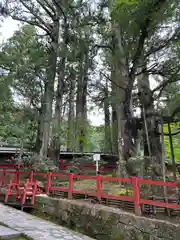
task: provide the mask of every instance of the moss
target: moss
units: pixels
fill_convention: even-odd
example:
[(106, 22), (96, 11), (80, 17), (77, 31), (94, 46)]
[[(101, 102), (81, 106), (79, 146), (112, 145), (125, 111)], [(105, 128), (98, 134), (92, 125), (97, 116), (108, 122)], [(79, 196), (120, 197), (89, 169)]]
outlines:
[[(179, 240), (180, 231), (179, 227), (173, 224), (167, 222), (159, 221), (152, 219), (138, 217), (132, 214), (128, 213), (115, 209), (99, 205), (94, 205), (81, 202), (62, 199), (44, 198), (42, 197), (41, 201), (45, 207), (43, 209), (42, 204), (39, 204), (38, 208), (46, 212), (38, 216), (43, 218), (65, 226), (94, 238), (98, 240), (161, 240), (159, 239)], [(52, 217), (48, 216), (52, 214)]]

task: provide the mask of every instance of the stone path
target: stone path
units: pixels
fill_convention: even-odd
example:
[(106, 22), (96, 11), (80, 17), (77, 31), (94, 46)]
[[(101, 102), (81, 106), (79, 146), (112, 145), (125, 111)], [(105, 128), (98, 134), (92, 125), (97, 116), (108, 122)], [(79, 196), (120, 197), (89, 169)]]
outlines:
[(13, 229), (18, 231), (33, 239), (34, 240), (58, 240), (56, 239), (65, 240), (93, 240), (93, 239), (81, 234), (72, 231), (66, 228), (47, 221), (43, 220), (31, 215), (16, 209), (6, 206), (1, 203), (0, 204), (0, 223), (1, 223), (12, 228)]
[(0, 226), (0, 239), (7, 239), (15, 237), (19, 237), (21, 235), (20, 232), (17, 231), (3, 226)]

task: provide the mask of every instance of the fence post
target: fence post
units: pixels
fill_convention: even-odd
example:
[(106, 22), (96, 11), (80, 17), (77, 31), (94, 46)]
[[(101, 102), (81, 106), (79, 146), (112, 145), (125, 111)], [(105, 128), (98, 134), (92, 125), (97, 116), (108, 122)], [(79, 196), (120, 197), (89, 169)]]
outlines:
[(70, 173), (72, 174), (69, 174), (69, 182), (68, 195), (68, 199), (72, 199), (73, 192), (72, 194), (73, 190), (74, 184), (74, 174)]
[(52, 172), (48, 172), (47, 177), (48, 177), (48, 181), (47, 181), (45, 193), (48, 194), (49, 194), (50, 189), (52, 184)]
[(132, 182), (134, 194), (134, 206), (135, 214), (139, 216), (141, 216), (141, 212), (140, 199), (139, 183), (138, 178), (136, 177), (132, 177)]
[(102, 193), (102, 176), (98, 174), (96, 176), (96, 183), (97, 193), (97, 197), (98, 201), (101, 201)]

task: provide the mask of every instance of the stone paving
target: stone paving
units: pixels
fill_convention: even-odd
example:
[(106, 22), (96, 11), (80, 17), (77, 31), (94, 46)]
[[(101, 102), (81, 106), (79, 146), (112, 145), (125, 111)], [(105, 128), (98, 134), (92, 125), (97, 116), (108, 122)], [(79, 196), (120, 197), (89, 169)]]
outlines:
[(47, 221), (41, 219), (16, 209), (6, 206), (1, 203), (0, 204), (0, 223), (1, 223), (7, 226), (24, 234), (28, 237), (34, 240), (55, 240), (59, 239), (62, 240), (93, 240), (93, 239), (81, 234), (77, 233), (66, 228)]
[(20, 232), (17, 231), (4, 226), (0, 226), (0, 239), (10, 239), (8, 238), (12, 239), (14, 237), (19, 237), (21, 235)]

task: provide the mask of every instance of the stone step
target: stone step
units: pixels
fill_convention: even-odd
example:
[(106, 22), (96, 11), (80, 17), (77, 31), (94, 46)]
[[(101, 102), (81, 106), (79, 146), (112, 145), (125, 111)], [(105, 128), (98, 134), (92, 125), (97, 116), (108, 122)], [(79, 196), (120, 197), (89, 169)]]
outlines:
[(10, 227), (20, 232), (26, 236), (26, 237), (31, 239), (34, 240), (96, 240), (94, 239), (89, 237), (73, 231), (64, 227), (55, 224), (28, 214), (22, 211), (6, 206), (1, 203), (0, 204), (0, 221), (1, 223)]

